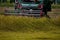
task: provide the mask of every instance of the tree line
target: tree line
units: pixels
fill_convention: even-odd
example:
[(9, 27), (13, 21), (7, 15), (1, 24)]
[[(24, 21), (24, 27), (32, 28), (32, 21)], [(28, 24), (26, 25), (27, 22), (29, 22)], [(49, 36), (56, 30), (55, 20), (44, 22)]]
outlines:
[[(5, 3), (9, 2), (10, 3), (14, 3), (16, 1), (14, 0), (0, 0), (0, 3)], [(56, 4), (57, 3), (56, 0), (53, 0), (53, 3)]]
[(14, 0), (0, 0), (0, 3), (4, 3), (8, 2), (13, 3), (16, 1)]

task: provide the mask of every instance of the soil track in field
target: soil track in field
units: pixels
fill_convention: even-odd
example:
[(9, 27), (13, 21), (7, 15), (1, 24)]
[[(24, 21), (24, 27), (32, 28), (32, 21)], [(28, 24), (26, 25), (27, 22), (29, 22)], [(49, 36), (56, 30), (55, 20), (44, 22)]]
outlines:
[(49, 14), (48, 15), (51, 17), (56, 18), (60, 16), (60, 9), (52, 9), (52, 11), (47, 13)]

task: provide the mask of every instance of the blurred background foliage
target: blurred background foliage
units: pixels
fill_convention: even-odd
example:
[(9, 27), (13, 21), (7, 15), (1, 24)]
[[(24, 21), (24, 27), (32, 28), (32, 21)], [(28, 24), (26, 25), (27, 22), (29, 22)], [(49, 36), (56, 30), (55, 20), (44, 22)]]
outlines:
[[(5, 2), (13, 3), (16, 1), (14, 0), (0, 0), (0, 3), (7, 3)], [(52, 0), (54, 4), (60, 4), (60, 0)]]
[(9, 2), (10, 3), (14, 3), (16, 1), (14, 0), (0, 0), (0, 3), (5, 3)]
[[(15, 2), (15, 0), (0, 0), (0, 8), (2, 5), (2, 7), (6, 6), (13, 7)], [(60, 0), (53, 0), (53, 4), (60, 4)], [(54, 5), (53, 7), (55, 8)], [(58, 7), (60, 7), (59, 5)]]

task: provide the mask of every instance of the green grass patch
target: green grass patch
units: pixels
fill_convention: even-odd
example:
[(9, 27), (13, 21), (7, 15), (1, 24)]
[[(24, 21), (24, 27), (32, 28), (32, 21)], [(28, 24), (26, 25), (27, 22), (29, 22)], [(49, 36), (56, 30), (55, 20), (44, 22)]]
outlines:
[(56, 34), (48, 32), (47, 33), (43, 32), (33, 32), (31, 33), (32, 32), (28, 33), (14, 32), (0, 32), (0, 40), (60, 40), (60, 34)]
[(59, 10), (60, 6), (60, 5), (56, 4), (58, 5), (52, 5), (52, 6), (53, 9), (57, 9), (58, 8)]
[(14, 3), (2, 3), (1, 2), (0, 7), (14, 7)]

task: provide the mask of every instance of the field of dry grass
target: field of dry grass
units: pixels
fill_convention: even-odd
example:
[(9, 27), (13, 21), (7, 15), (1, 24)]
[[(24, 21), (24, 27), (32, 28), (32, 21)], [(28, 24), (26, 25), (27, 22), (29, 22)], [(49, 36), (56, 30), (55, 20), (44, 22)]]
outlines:
[(53, 18), (49, 19), (44, 17), (42, 18), (26, 17), (16, 16), (8, 16), (0, 15), (0, 40), (60, 40), (60, 17), (56, 18)]
[[(52, 28), (55, 28), (55, 27), (59, 28), (60, 25), (60, 17), (57, 17), (57, 18), (51, 18), (51, 19), (45, 18), (44, 16), (43, 18), (34, 18), (34, 17), (20, 17), (20, 16), (4, 16), (4, 15), (0, 15), (0, 20), (1, 22), (0, 22), (0, 27), (1, 27), (0, 29), (2, 30), (4, 30), (4, 29), (6, 30), (10, 30), (10, 29), (13, 30), (14, 29), (14, 30), (18, 30), (19, 31), (20, 30), (21, 31), (21, 29), (24, 30), (26, 28), (26, 30), (29, 30), (30, 28), (34, 30), (51, 30), (51, 26)], [(7, 29), (5, 29), (6, 27)], [(22, 28), (20, 29), (20, 28)], [(49, 28), (47, 29), (47, 28)]]

